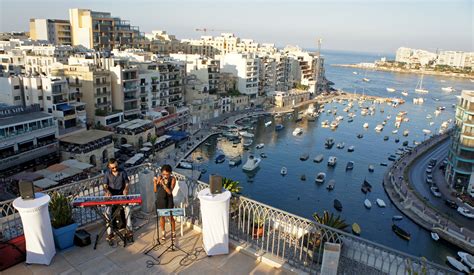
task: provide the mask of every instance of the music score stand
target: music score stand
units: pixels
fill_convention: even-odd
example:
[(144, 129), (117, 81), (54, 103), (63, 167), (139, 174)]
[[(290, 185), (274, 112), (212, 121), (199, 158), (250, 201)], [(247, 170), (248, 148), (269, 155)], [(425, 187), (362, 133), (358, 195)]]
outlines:
[[(157, 209), (157, 219), (159, 219), (159, 217), (169, 217), (171, 218), (175, 217), (184, 216), (184, 209), (182, 208), (170, 208), (168, 209)], [(175, 245), (174, 241), (175, 237), (174, 238), (172, 234), (171, 236), (171, 243), (161, 254), (156, 257), (159, 258), (163, 255), (169, 250), (174, 251), (179, 250), (186, 254), (186, 256), (190, 254), (187, 252)], [(144, 253), (146, 254), (155, 249), (160, 243), (158, 242), (152, 247), (147, 251)]]

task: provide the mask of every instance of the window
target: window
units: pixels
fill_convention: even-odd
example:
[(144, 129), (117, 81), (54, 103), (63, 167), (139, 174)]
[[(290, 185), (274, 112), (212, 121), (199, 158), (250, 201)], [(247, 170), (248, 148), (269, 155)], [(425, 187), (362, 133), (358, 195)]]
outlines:
[(43, 100), (43, 96), (38, 96), (38, 100)]
[(20, 89), (20, 86), (18, 85), (14, 85), (14, 89), (16, 90)]
[(14, 100), (21, 100), (21, 97), (20, 96), (16, 96), (15, 95)]
[(106, 103), (107, 101), (107, 97), (103, 97), (103, 102)]
[(101, 90), (100, 88), (97, 88), (96, 91), (97, 94), (100, 94)]
[(52, 109), (50, 108), (48, 108), (48, 113), (52, 113)]
[(50, 98), (52, 97), (48, 96), (45, 98), (50, 101), (52, 99)]
[(107, 92), (107, 88), (105, 87), (103, 87), (102, 90), (104, 94)]

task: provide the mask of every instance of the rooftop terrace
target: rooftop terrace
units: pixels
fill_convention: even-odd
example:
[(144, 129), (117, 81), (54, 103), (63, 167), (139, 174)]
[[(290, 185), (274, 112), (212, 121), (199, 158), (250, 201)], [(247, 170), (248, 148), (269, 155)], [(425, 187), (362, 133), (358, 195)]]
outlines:
[[(131, 180), (131, 193), (141, 193), (144, 201), (142, 205), (135, 212), (134, 227), (136, 227), (135, 243), (126, 247), (111, 248), (105, 243), (100, 244), (96, 253), (91, 246), (59, 252), (50, 267), (20, 264), (9, 269), (7, 273), (28, 272), (59, 273), (63, 272), (106, 273), (172, 273), (233, 274), (288, 273), (288, 270), (316, 274), (321, 272), (325, 242), (341, 244), (340, 260), (337, 264), (339, 274), (455, 274), (450, 269), (338, 230), (331, 228), (242, 196), (232, 196), (229, 220), (229, 240), (239, 249), (244, 248), (252, 257), (234, 250), (229, 255), (207, 258), (204, 252), (199, 253), (201, 245), (199, 200), (197, 198), (197, 192), (207, 187), (205, 183), (188, 179), (181, 175), (176, 174), (180, 182), (185, 183), (186, 192), (180, 193), (186, 212), (186, 228), (184, 236), (178, 236), (178, 245), (195, 256), (184, 260), (172, 257), (174, 252), (169, 254), (161, 261), (161, 265), (147, 268), (147, 260), (152, 259), (142, 253), (152, 244), (154, 229), (153, 217), (139, 211), (149, 209), (149, 199), (146, 190), (154, 171), (158, 171), (158, 168), (147, 163), (127, 170)], [(5, 241), (22, 234), (21, 221), (12, 204), (12, 200), (0, 202), (0, 231)], [(102, 194), (101, 180), (99, 176), (90, 179), (52, 189), (46, 192), (58, 191), (74, 197)], [(90, 232), (98, 229), (91, 226), (99, 219), (94, 212), (86, 208), (74, 208), (74, 219), (79, 225), (89, 227)], [(256, 217), (260, 218), (263, 222), (261, 235), (254, 232)], [(185, 268), (182, 263), (191, 263)], [(159, 255), (153, 250), (152, 255)]]

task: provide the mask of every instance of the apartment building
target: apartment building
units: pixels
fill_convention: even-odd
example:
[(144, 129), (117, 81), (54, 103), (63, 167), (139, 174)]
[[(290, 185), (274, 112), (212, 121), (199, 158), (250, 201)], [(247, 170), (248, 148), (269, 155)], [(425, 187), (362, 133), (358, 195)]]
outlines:
[(29, 33), (32, 40), (39, 40), (46, 41), (54, 45), (72, 45), (71, 36), (71, 28), (70, 24), (68, 20), (52, 19), (40, 19), (32, 18), (29, 23), (29, 27), (30, 31)]
[(89, 49), (104, 50), (109, 51), (115, 48), (123, 49), (128, 48), (149, 48), (149, 43), (144, 39), (144, 35), (142, 34), (137, 26), (132, 26), (128, 20), (123, 20), (119, 17), (114, 17), (108, 12), (100, 12), (87, 9), (69, 9), (69, 16), (71, 27), (72, 45), (76, 46), (81, 45)]
[(169, 35), (166, 31), (160, 30), (155, 30), (150, 34), (146, 34), (145, 36), (150, 42), (150, 51), (156, 54), (167, 55), (174, 53), (182, 52), (182, 46), (181, 41), (176, 38), (175, 35)]
[(12, 76), (0, 77), (0, 102), (4, 103), (8, 105), (19, 106), (23, 106), (25, 102), (23, 91), (23, 81), (21, 77), (12, 75)]
[(42, 165), (50, 165), (59, 161), (57, 140), (58, 134), (58, 128), (52, 114), (48, 114), (40, 111), (40, 105), (34, 105), (29, 107), (19, 106), (4, 106), (0, 107), (0, 177), (5, 178), (9, 176), (34, 167), (38, 167)]
[(187, 75), (194, 75), (202, 82), (207, 84), (207, 90), (213, 93), (218, 91), (218, 85), (220, 74), (220, 61), (216, 59), (211, 58), (196, 54), (171, 54), (170, 57), (176, 60), (183, 62), (185, 65)]
[(129, 144), (133, 146), (137, 151), (142, 148), (144, 143), (151, 141), (153, 137), (156, 137), (156, 133), (154, 124), (151, 120), (141, 119), (136, 119), (121, 124), (116, 126), (114, 136), (120, 145)]
[(310, 92), (309, 91), (301, 90), (289, 90), (291, 91), (284, 92), (280, 91), (276, 92), (275, 96), (274, 97), (274, 102), (277, 107), (285, 107), (294, 106), (302, 102), (309, 100), (310, 96)]
[(73, 54), (73, 49), (71, 46), (63, 45), (36, 45), (32, 46), (23, 46), (19, 48), (24, 52), (25, 73), (29, 75), (45, 75), (43, 76), (51, 75), (51, 71), (55, 64), (56, 63), (67, 64), (69, 56)]
[(124, 120), (131, 120), (139, 117), (141, 113), (141, 108), (139, 84), (140, 84), (139, 77), (139, 70), (138, 66), (129, 64), (128, 60), (118, 59), (108, 59), (108, 67), (111, 72), (112, 92), (112, 108), (116, 110), (122, 110), (124, 114)]
[(459, 68), (473, 68), (474, 66), (474, 52), (451, 51), (440, 51), (437, 58), (436, 65), (441, 65)]
[(183, 84), (185, 73), (184, 67), (178, 62), (166, 61), (160, 61), (157, 65), (158, 70), (160, 74), (160, 89), (163, 96), (161, 101), (163, 106), (173, 106), (177, 108), (184, 106), (184, 86)]
[(237, 77), (237, 81), (236, 86), (237, 90), (242, 94), (248, 95), (251, 99), (256, 98), (258, 93), (259, 75), (260, 59), (253, 53), (227, 53), (229, 54), (215, 56), (220, 60), (220, 71), (230, 73)]
[(453, 188), (460, 189), (464, 188), (471, 197), (474, 197), (474, 187), (472, 178), (474, 165), (474, 90), (463, 90), (458, 98), (458, 102), (456, 106), (456, 111), (455, 115), (456, 123), (451, 139), (452, 144), (448, 156), (448, 161), (445, 176), (448, 182)]

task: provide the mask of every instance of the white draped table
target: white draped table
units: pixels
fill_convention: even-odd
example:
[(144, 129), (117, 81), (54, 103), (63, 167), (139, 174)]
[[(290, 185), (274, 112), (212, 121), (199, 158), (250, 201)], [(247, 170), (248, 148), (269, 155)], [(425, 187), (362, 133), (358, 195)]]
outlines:
[(13, 203), (14, 208), (17, 209), (21, 217), (26, 244), (26, 248), (27, 254), (26, 259), (26, 263), (31, 264), (42, 264), (49, 265), (56, 252), (52, 231), (48, 207), (50, 196), (43, 193), (35, 193), (35, 199), (27, 200), (23, 200), (21, 197), (14, 200)]
[(220, 194), (212, 195), (208, 187), (198, 193), (198, 197), (200, 200), (200, 205), (202, 220), (202, 229), (204, 249), (209, 256), (213, 255), (228, 254), (229, 252), (229, 210), (231, 194), (228, 190)]

